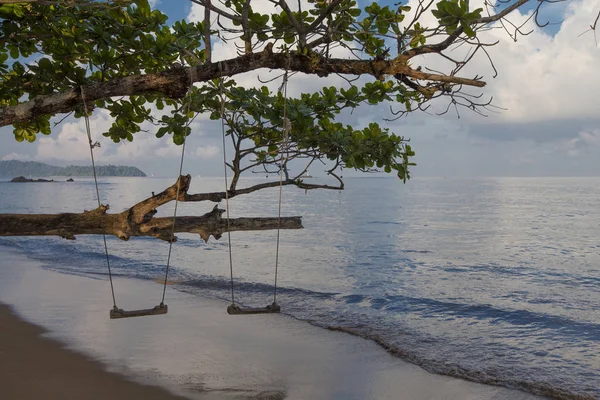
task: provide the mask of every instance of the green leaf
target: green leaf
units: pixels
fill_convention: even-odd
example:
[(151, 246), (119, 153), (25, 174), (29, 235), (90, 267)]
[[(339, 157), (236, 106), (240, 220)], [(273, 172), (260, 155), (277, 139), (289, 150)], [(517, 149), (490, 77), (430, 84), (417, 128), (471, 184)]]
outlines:
[(134, 5), (135, 3), (142, 16), (146, 17), (150, 16), (151, 8), (147, 0), (134, 0)]
[(471, 27), (467, 22), (463, 21), (462, 20), (461, 25), (466, 35), (471, 38), (475, 37), (475, 33)]
[(292, 33), (286, 33), (283, 38), (286, 44), (293, 44), (295, 41), (295, 35)]

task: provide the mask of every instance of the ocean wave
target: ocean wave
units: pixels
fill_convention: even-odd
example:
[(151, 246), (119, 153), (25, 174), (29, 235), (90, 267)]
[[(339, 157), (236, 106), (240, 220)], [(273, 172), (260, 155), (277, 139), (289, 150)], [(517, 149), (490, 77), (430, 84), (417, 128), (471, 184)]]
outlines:
[[(581, 382), (535, 380), (535, 375), (528, 375), (521, 370), (513, 372), (486, 365), (471, 365), (451, 348), (469, 345), (453, 343), (454, 338), (434, 336), (395, 319), (409, 316), (423, 320), (441, 318), (463, 321), (473, 320), (492, 324), (505, 324), (524, 328), (540, 337), (564, 341), (600, 341), (600, 324), (573, 320), (569, 318), (519, 309), (507, 309), (488, 304), (475, 304), (395, 294), (375, 296), (358, 293), (346, 293), (281, 286), (276, 289), (282, 312), (293, 317), (327, 329), (349, 333), (375, 342), (391, 354), (434, 373), (452, 376), (477, 382), (508, 387), (558, 399), (592, 399), (600, 397), (600, 389)], [(0, 244), (23, 250), (30, 257), (43, 261), (44, 268), (62, 273), (83, 276), (94, 279), (107, 279), (105, 254), (85, 246), (75, 247), (63, 240), (47, 239), (0, 239)], [(174, 266), (170, 273), (174, 289), (203, 296), (226, 300), (230, 300), (231, 280), (226, 276), (203, 275)], [(164, 265), (150, 261), (142, 261), (122, 255), (109, 255), (114, 277), (153, 279), (164, 270)], [(274, 289), (273, 285), (246, 280), (234, 279), (234, 290), (237, 300), (248, 305), (262, 304), (269, 301)], [(524, 350), (483, 341), (476, 346), (487, 346), (498, 354), (514, 354)]]

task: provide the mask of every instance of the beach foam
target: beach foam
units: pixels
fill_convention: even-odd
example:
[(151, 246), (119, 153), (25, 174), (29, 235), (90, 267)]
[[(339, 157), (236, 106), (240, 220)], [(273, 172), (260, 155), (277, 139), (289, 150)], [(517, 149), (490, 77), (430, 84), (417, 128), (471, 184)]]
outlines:
[[(84, 353), (104, 363), (110, 371), (121, 373), (143, 383), (154, 383), (191, 398), (211, 399), (255, 398), (285, 395), (285, 399), (395, 399), (475, 399), (514, 400), (539, 398), (532, 395), (500, 387), (488, 386), (430, 373), (390, 355), (375, 343), (340, 332), (328, 331), (283, 315), (229, 316), (225, 310), (228, 303), (167, 289), (166, 303), (170, 306), (168, 315), (122, 320), (109, 320), (108, 313), (112, 305), (108, 281), (58, 273), (41, 269), (38, 263), (9, 248), (3, 248), (0, 263), (0, 301), (12, 305), (20, 316), (49, 330), (46, 335), (64, 342), (67, 347)], [(117, 278), (115, 282), (118, 306), (126, 309), (154, 307), (160, 300), (162, 287), (150, 281)]]

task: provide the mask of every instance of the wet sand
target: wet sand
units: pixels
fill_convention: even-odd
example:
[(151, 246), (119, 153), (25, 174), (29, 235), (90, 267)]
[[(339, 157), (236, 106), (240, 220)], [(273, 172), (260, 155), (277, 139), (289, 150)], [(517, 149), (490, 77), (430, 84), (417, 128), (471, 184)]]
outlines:
[[(49, 398), (74, 399), (109, 398), (147, 399), (172, 398), (167, 391), (129, 382), (117, 374), (142, 384), (158, 385), (173, 393), (192, 399), (221, 400), (243, 399), (332, 400), (450, 400), (532, 400), (540, 397), (518, 391), (433, 374), (390, 355), (375, 343), (340, 332), (328, 331), (284, 315), (230, 316), (224, 311), (228, 302), (206, 298), (167, 288), (168, 315), (109, 321), (110, 291), (107, 280), (61, 274), (41, 268), (40, 262), (30, 259), (12, 249), (0, 248), (0, 302), (11, 305), (19, 317), (43, 327), (48, 333), (8, 315), (6, 307), (2, 309), (0, 345), (0, 396), (1, 400)], [(119, 305), (125, 308), (145, 308), (154, 305), (162, 290), (155, 282), (116, 278), (115, 283)], [(51, 343), (48, 338), (59, 340), (65, 347)], [(54, 389), (59, 394), (49, 397)], [(71, 349), (84, 355), (72, 354)]]
[(124, 399), (172, 400), (184, 398), (169, 393), (163, 388), (144, 385), (130, 381), (118, 374), (107, 372), (103, 365), (84, 356), (65, 349), (60, 343), (42, 337), (44, 329), (24, 321), (14, 314), (8, 306), (0, 304), (0, 398), (7, 400), (45, 399), (49, 400), (86, 399)]

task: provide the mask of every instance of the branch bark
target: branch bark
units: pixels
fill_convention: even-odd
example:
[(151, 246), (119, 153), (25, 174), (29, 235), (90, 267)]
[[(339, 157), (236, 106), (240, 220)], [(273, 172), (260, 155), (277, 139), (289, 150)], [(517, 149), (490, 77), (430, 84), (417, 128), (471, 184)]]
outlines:
[[(220, 202), (226, 198), (226, 192), (214, 192), (194, 194), (186, 194), (184, 199), (182, 201), (188, 202), (193, 201), (197, 202), (204, 201)], [(336, 186), (316, 184), (311, 184), (305, 183), (300, 180), (292, 179), (288, 179), (281, 182), (282, 186), (292, 185), (296, 185), (298, 188), (306, 190), (323, 189), (340, 190), (344, 189), (343, 184)], [(262, 189), (279, 187), (280, 183), (279, 180), (260, 184), (249, 187), (240, 189), (230, 190), (228, 192), (228, 197), (231, 198), (237, 196), (254, 192)]]
[[(175, 241), (176, 237), (172, 234), (174, 218), (170, 217), (154, 218), (157, 207), (175, 199), (177, 192), (177, 185), (180, 185), (179, 195), (181, 201), (191, 201), (186, 198), (191, 177), (187, 175), (179, 178), (175, 184), (164, 191), (141, 202), (118, 214), (108, 214), (109, 205), (102, 206), (94, 210), (81, 213), (47, 214), (0, 214), (0, 236), (60, 236), (67, 239), (75, 239), (75, 235), (90, 234), (100, 234), (113, 235), (123, 240), (127, 240), (133, 236), (149, 236), (168, 241)], [(243, 231), (281, 229), (299, 229), (303, 228), (300, 216), (276, 218), (238, 218), (229, 220), (229, 227), (226, 219), (222, 218), (223, 210), (215, 207), (212, 211), (201, 216), (176, 216), (174, 233), (186, 232), (199, 234), (206, 242), (211, 235), (217, 240), (227, 231)]]
[[(192, 82), (202, 82), (222, 76), (232, 76), (262, 68), (296, 71), (323, 77), (333, 73), (347, 75), (369, 75), (379, 78), (385, 76), (393, 76), (398, 74), (415, 79), (441, 83), (449, 83), (479, 87), (485, 87), (485, 82), (478, 80), (423, 72), (410, 68), (403, 57), (393, 60), (367, 60), (329, 59), (313, 53), (309, 56), (297, 53), (285, 54), (272, 52), (272, 45), (268, 45), (263, 52), (243, 55), (232, 59), (185, 68), (180, 67), (156, 74), (135, 75), (104, 82), (94, 83), (84, 86), (86, 100), (90, 105), (95, 101), (112, 97), (159, 93), (172, 98), (183, 98)], [(0, 127), (28, 121), (37, 116), (69, 112), (82, 107), (81, 87), (77, 87), (68, 91), (49, 95), (39, 96), (17, 105), (3, 107), (0, 111)]]

